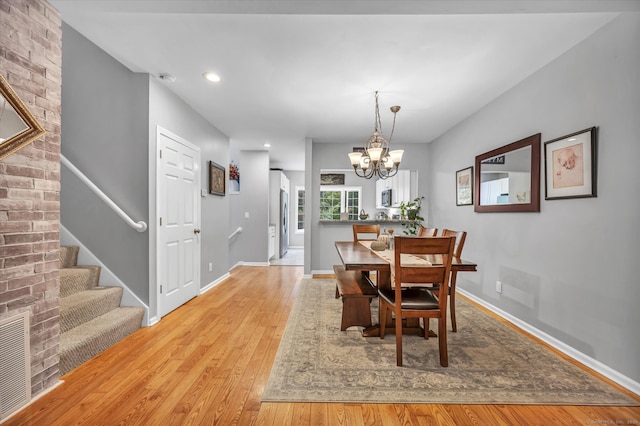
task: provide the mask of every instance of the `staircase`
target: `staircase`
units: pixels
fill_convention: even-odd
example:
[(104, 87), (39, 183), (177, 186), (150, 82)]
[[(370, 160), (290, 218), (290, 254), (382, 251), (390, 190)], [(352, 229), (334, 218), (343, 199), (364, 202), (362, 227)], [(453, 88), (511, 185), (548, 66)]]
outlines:
[(61, 246), (60, 251), (60, 375), (65, 374), (140, 328), (144, 313), (144, 307), (120, 307), (123, 289), (120, 287), (99, 286), (100, 266), (77, 266), (79, 246)]

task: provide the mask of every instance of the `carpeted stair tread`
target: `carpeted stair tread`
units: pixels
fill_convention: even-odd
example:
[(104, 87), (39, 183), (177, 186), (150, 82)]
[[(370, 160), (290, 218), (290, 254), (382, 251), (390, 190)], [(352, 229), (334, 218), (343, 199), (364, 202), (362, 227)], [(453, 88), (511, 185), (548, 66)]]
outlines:
[(60, 280), (60, 297), (66, 297), (72, 294), (87, 290), (98, 285), (100, 274), (100, 267), (96, 266), (73, 266), (75, 267), (61, 268), (59, 272)]
[(77, 262), (79, 250), (79, 246), (60, 246), (60, 268), (66, 268), (71, 267), (77, 265)]
[(59, 271), (60, 281), (60, 361), (59, 365), (60, 373), (64, 374), (96, 355), (141, 327), (145, 309), (140, 307), (120, 307), (123, 291), (121, 287), (99, 286), (101, 267), (78, 265), (79, 246), (60, 246), (60, 267)]
[(61, 334), (60, 339), (60, 373), (64, 374), (116, 343), (136, 330), (140, 328), (144, 313), (144, 309), (139, 307), (120, 307), (110, 311), (105, 314)]
[(69, 296), (60, 298), (60, 328), (63, 333), (110, 311), (119, 307), (121, 301), (123, 290), (119, 287), (98, 287), (72, 294)]

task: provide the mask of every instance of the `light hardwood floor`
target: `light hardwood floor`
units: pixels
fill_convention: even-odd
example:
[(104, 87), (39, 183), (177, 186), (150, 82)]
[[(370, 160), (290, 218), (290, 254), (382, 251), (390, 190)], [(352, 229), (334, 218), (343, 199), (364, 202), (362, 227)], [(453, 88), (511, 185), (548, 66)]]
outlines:
[(229, 279), (166, 316), (155, 326), (142, 329), (64, 376), (64, 383), (41, 397), (7, 421), (5, 425), (233, 425), (504, 425), (637, 424), (640, 420), (640, 407), (471, 405), (296, 403), (261, 403), (261, 398), (303, 271), (301, 267), (272, 267), (240, 267), (233, 270)]

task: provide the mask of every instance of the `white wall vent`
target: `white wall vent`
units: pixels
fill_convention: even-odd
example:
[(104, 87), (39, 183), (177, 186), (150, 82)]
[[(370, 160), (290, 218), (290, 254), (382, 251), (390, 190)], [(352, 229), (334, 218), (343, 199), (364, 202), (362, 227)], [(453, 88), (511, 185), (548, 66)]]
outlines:
[(0, 321), (0, 422), (12, 413), (29, 403), (31, 396), (30, 359), (29, 318), (29, 311), (1, 320)]

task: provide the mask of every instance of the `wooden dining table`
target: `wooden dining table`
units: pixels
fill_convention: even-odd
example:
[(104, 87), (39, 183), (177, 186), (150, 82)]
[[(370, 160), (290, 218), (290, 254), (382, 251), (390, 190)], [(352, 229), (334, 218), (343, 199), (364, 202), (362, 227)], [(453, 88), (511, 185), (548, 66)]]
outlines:
[[(345, 270), (351, 270), (360, 271), (368, 278), (370, 272), (376, 272), (376, 281), (369, 280), (371, 283), (379, 288), (391, 288), (391, 263), (360, 242), (348, 241), (338, 241), (334, 243)], [(456, 277), (458, 272), (472, 272), (477, 271), (477, 264), (460, 258), (452, 257), (451, 280), (449, 284), (451, 287), (451, 298), (455, 293), (455, 289)], [(419, 326), (419, 319), (405, 319), (403, 326), (403, 334), (413, 334), (424, 335), (425, 330)], [(365, 328), (362, 332), (363, 336), (379, 336), (379, 325), (375, 324), (370, 327)], [(395, 329), (392, 317), (388, 316), (385, 328), (388, 333), (393, 333)], [(430, 337), (436, 334), (430, 331)]]

